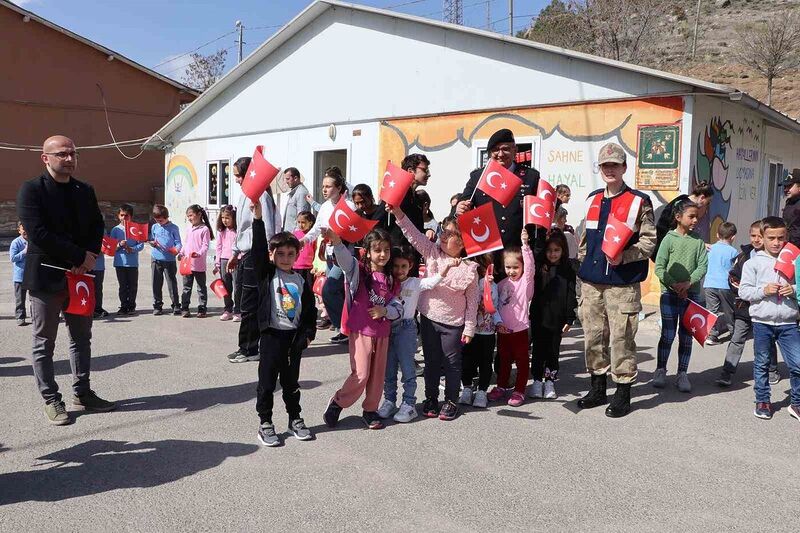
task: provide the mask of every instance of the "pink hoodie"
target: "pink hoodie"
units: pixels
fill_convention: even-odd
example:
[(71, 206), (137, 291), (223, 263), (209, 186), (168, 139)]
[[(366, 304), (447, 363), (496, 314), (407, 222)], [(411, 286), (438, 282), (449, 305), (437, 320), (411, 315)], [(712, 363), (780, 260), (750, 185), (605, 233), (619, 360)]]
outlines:
[(498, 283), (499, 312), (504, 326), (514, 333), (527, 330), (530, 324), (529, 317), (529, 310), (534, 291), (535, 264), (533, 254), (529, 246), (525, 244), (522, 248), (524, 271), (521, 277), (515, 281), (507, 277)]
[(181, 251), (183, 255), (191, 257), (193, 251), (198, 256), (191, 259), (192, 272), (205, 272), (207, 268), (206, 263), (206, 258), (210, 242), (210, 234), (208, 229), (204, 224), (198, 225), (187, 228)]

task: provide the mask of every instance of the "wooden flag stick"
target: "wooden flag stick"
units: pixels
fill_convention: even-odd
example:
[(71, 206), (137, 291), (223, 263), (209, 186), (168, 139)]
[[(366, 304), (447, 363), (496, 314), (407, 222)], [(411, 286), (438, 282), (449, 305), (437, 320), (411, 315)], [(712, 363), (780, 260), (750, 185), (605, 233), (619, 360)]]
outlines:
[[(42, 263), (41, 264), (41, 265), (47, 267), (68, 272), (72, 270), (65, 268), (48, 264)], [(95, 275), (89, 274), (82, 274), (88, 277), (95, 278)]]

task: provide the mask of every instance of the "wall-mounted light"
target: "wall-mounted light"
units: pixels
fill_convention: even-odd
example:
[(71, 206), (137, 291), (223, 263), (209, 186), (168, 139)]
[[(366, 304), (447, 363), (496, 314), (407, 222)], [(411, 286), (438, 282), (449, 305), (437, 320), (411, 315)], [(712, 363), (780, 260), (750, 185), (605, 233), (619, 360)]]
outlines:
[(24, 15), (22, 19), (24, 23), (30, 22), (31, 19), (29, 15)]
[(739, 91), (735, 91), (735, 92), (728, 93), (728, 96), (731, 102), (732, 101), (737, 102), (742, 100), (743, 96), (743, 92)]
[(114, 60), (116, 58), (112, 55), (108, 55), (107, 58), (108, 61), (110, 62)]
[(336, 132), (336, 127), (334, 124), (330, 124), (328, 128), (328, 135), (331, 140), (331, 141), (335, 141), (337, 130)]

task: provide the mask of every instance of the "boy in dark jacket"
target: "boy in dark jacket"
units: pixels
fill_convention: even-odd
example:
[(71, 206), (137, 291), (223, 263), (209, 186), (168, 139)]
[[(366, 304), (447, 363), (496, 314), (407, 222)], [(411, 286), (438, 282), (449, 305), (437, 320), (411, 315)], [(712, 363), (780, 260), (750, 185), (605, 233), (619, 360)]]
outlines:
[(783, 212), (783, 218), (787, 226), (788, 241), (796, 246), (800, 246), (800, 168), (795, 168), (787, 177), (783, 184), (786, 200), (785, 206)]
[[(750, 244), (741, 246), (742, 252), (735, 258), (733, 266), (729, 274), (729, 283), (732, 291), (736, 297), (734, 305), (734, 321), (731, 329), (732, 335), (726, 351), (726, 355), (721, 375), (716, 381), (720, 387), (730, 387), (733, 374), (735, 373), (743, 352), (745, 342), (752, 332), (752, 324), (749, 312), (749, 302), (745, 301), (738, 297), (738, 289), (744, 263), (756, 252), (763, 249), (763, 239), (761, 233), (759, 220), (750, 225)], [(770, 356), (769, 380), (770, 384), (776, 384), (781, 380), (777, 368), (777, 350), (773, 343)]]
[(301, 356), (302, 352), (314, 338), (316, 333), (316, 307), (311, 287), (306, 283), (304, 277), (292, 269), (300, 249), (300, 243), (294, 235), (288, 232), (277, 233), (267, 242), (260, 201), (252, 207), (254, 216), (252, 249), (259, 296), (257, 317), (260, 334), (260, 353), (256, 407), (260, 420), (258, 438), (264, 445), (273, 447), (282, 444), (272, 421), (273, 395), (279, 378), (281, 383), (283, 400), (289, 417), (289, 429), (298, 440), (310, 440), (314, 437), (300, 416), (300, 391), (298, 382)]

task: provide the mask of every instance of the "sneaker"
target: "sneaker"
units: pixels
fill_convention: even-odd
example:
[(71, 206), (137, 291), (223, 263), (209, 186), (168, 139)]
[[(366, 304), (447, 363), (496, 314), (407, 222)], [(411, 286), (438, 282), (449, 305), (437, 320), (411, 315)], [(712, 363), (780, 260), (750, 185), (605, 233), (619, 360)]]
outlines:
[(327, 408), (323, 416), (324, 421), (329, 428), (335, 427), (338, 423), (342, 408), (331, 398)]
[(233, 314), (232, 319), (233, 322), (241, 322), (242, 319), (241, 314)]
[(415, 407), (406, 403), (402, 403), (398, 411), (394, 414), (393, 420), (400, 423), (407, 423), (414, 419), (418, 417), (418, 414)]
[(720, 375), (720, 376), (715, 382), (718, 386), (723, 387), (727, 387), (731, 386), (732, 380), (732, 374), (727, 371), (723, 370)]
[(800, 405), (791, 404), (787, 409), (788, 413), (794, 418), (800, 421)]
[(249, 355), (238, 352), (235, 352), (236, 356), (233, 358), (229, 358), (229, 362), (234, 363), (242, 363), (254, 361), (260, 361), (260, 354)]
[(304, 422), (303, 418), (298, 418), (291, 421), (290, 420), (289, 429), (295, 438), (302, 441), (307, 441), (313, 439), (313, 435), (311, 431), (307, 427)]
[(20, 326), (26, 326), (27, 324), (26, 320), (24, 319), (18, 319), (17, 321), (17, 325)]
[(362, 418), (368, 429), (373, 430), (377, 430), (382, 429), (385, 427), (379, 416), (377, 412), (371, 411), (363, 411)]
[(116, 314), (118, 316), (125, 316), (129, 314), (130, 314), (126, 308), (119, 308)]
[(207, 312), (205, 311), (198, 311), (196, 318), (206, 318), (207, 316)]
[(184, 312), (183, 310), (181, 314), (182, 318), (190, 318), (191, 316), (191, 315), (190, 311), (186, 310)]
[(438, 416), (440, 420), (449, 421), (454, 419), (458, 416), (459, 412), (458, 406), (454, 403), (448, 400), (444, 402), (439, 412)]
[(657, 368), (653, 376), (651, 383), (656, 388), (664, 388), (666, 385), (666, 368)]
[(392, 402), (388, 400), (384, 400), (377, 412), (378, 416), (383, 419), (387, 419), (393, 416), (398, 410), (397, 406)]
[(687, 372), (683, 371), (678, 373), (677, 378), (677, 387), (680, 392), (688, 393), (692, 391), (692, 386), (687, 374)]
[(544, 397), (544, 385), (541, 381), (535, 380), (528, 388), (527, 395), (532, 398), (540, 399)]
[(109, 412), (115, 410), (117, 406), (114, 402), (104, 400), (97, 396), (95, 392), (90, 390), (89, 392), (82, 396), (77, 396), (73, 395), (72, 400), (72, 405), (77, 408), (92, 412)]
[(96, 319), (105, 318), (109, 316), (109, 314), (106, 310), (102, 309), (100, 310), (95, 312), (93, 316)]
[(514, 391), (511, 395), (507, 403), (509, 406), (516, 407), (523, 405), (525, 398), (523, 394), (519, 392)]
[(768, 380), (770, 385), (774, 385), (778, 384), (781, 380), (782, 379), (780, 373), (777, 371), (770, 371)]
[(477, 408), (486, 408), (488, 405), (488, 399), (486, 391), (479, 390), (475, 392), (474, 399), (472, 405)]
[(173, 315), (176, 316), (182, 315), (182, 312), (180, 308), (174, 308), (172, 312)]
[(322, 330), (328, 329), (331, 325), (331, 321), (327, 318), (323, 318), (319, 320), (318, 320), (316, 324), (317, 329)]
[(264, 445), (270, 447), (276, 447), (281, 445), (281, 441), (275, 430), (274, 425), (268, 422), (264, 422), (259, 426), (258, 435), (259, 441)]
[(770, 402), (757, 402), (754, 414), (756, 417), (767, 420), (771, 419), (773, 415), (772, 407)]
[(471, 405), (473, 400), (473, 390), (469, 387), (464, 387), (460, 395), (458, 403), (466, 405)]
[(439, 411), (438, 400), (431, 398), (427, 398), (423, 401), (422, 408), (422, 412), (423, 416), (430, 418), (437, 418)]
[(720, 340), (718, 338), (714, 337), (708, 337), (706, 340), (705, 345), (708, 346), (712, 346), (721, 344)]
[(73, 419), (67, 411), (63, 402), (60, 401), (55, 403), (45, 404), (44, 411), (50, 423), (54, 425), (67, 425), (72, 423)]
[(232, 320), (233, 316), (233, 314), (227, 311), (224, 311), (218, 320), (223, 321), (228, 321)]
[(230, 361), (237, 358), (240, 355), (242, 355), (242, 352), (239, 350), (227, 355), (227, 359)]
[(329, 342), (332, 344), (346, 344), (350, 341), (349, 340), (348, 336), (341, 333), (338, 334), (331, 338)]
[(152, 314), (155, 316), (159, 316), (163, 315), (163, 310), (161, 309), (154, 309)]
[(554, 382), (551, 380), (546, 380), (544, 384), (544, 399), (557, 399), (557, 394), (554, 386)]
[(506, 395), (505, 389), (496, 386), (488, 393), (487, 398), (488, 400), (493, 402), (500, 401), (504, 399)]

